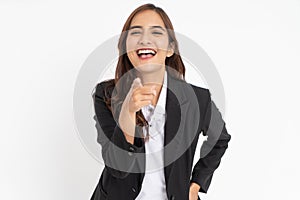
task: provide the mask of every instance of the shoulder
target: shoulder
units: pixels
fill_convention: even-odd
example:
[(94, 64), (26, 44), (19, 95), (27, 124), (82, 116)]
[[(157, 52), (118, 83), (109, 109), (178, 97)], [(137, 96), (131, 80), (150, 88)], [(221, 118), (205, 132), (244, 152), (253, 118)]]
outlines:
[(114, 79), (108, 79), (103, 81), (102, 81), (96, 84), (96, 89), (102, 89), (108, 86), (113, 85), (114, 85)]
[(202, 87), (193, 85), (193, 84), (188, 83), (194, 90), (197, 96), (198, 95), (203, 97), (207, 97), (210, 96), (210, 92), (209, 89)]
[(115, 85), (114, 83), (114, 79), (110, 79), (102, 81), (98, 83), (97, 83), (94, 89), (93, 97), (95, 95), (103, 97), (103, 96), (107, 96), (107, 94), (111, 93), (113, 90)]
[(172, 80), (172, 83), (176, 84), (176, 88), (177, 87), (179, 86), (185, 95), (185, 96), (190, 97), (191, 93), (189, 92), (193, 92), (196, 95), (198, 103), (203, 106), (207, 105), (211, 99), (211, 94), (209, 90), (209, 89), (203, 87), (197, 86), (187, 82), (186, 80), (173, 77), (174, 76), (170, 76), (170, 80)]
[(177, 78), (170, 75), (170, 79), (175, 80), (172, 82), (182, 85), (184, 87), (189, 86), (187, 87), (192, 87), (195, 93), (198, 95), (206, 96), (210, 94), (209, 91), (209, 89), (198, 86), (192, 84), (187, 82), (186, 80)]
[(204, 105), (207, 106), (211, 100), (211, 94), (209, 90), (209, 89), (198, 86), (196, 86), (192, 84), (188, 83), (193, 89), (197, 97), (198, 101), (200, 105)]

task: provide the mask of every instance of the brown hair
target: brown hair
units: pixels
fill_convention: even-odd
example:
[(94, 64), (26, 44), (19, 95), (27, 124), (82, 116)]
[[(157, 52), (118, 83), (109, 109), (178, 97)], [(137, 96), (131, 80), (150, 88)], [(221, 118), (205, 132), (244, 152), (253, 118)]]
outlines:
[[(123, 27), (121, 35), (119, 39), (118, 44), (119, 56), (115, 73), (115, 79), (107, 80), (107, 85), (104, 90), (105, 92), (105, 101), (107, 106), (111, 110), (115, 117), (115, 119), (118, 119), (118, 114), (112, 111), (111, 101), (118, 102), (114, 110), (119, 110), (125, 97), (124, 95), (128, 93), (123, 91), (129, 91), (131, 86), (132, 82), (136, 76), (135, 69), (128, 57), (126, 51), (126, 41), (129, 29), (132, 21), (135, 16), (139, 13), (143, 11), (150, 10), (154, 11), (159, 14), (162, 19), (167, 30), (169, 40), (169, 44), (173, 43), (173, 47), (174, 53), (172, 56), (166, 58), (165, 65), (174, 69), (179, 73), (172, 73), (173, 70), (168, 74), (183, 80), (185, 79), (185, 67), (183, 62), (179, 53), (178, 43), (176, 39), (173, 26), (168, 16), (163, 9), (152, 4), (144, 4), (135, 9), (130, 15), (126, 21)], [(143, 126), (149, 126), (140, 109), (136, 114), (136, 125)], [(126, 72), (130, 72), (126, 78), (126, 80), (122, 80), (122, 85), (117, 83)], [(114, 92), (115, 95), (110, 97), (109, 89), (115, 87)], [(122, 92), (117, 93), (121, 90)]]

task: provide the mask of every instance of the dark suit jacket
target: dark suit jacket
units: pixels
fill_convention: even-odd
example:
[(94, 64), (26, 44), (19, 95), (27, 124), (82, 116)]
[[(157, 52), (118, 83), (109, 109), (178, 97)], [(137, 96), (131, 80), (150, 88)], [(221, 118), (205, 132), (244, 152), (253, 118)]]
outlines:
[[(168, 74), (166, 108), (165, 139), (164, 160), (165, 164), (164, 171), (168, 199), (173, 200), (188, 200), (190, 182), (197, 182), (201, 187), (200, 192), (206, 193), (211, 182), (214, 171), (218, 168), (222, 157), (226, 150), (231, 137), (227, 132), (225, 124), (219, 111), (212, 100), (209, 90), (189, 84), (182, 80), (177, 79)], [(94, 101), (96, 126), (98, 133), (97, 141), (101, 144), (102, 150), (102, 156), (105, 163), (105, 167), (98, 183), (91, 198), (93, 200), (134, 200), (140, 192), (144, 176), (145, 162), (145, 150), (144, 142), (140, 137), (136, 137), (133, 145), (127, 142), (122, 131), (115, 121), (111, 112), (106, 105), (104, 101), (104, 88), (107, 82), (102, 82), (97, 84), (95, 93), (93, 95)], [(193, 159), (200, 132), (208, 136), (206, 141), (201, 145), (201, 156), (193, 169)], [(136, 134), (141, 134), (142, 129), (136, 128)]]

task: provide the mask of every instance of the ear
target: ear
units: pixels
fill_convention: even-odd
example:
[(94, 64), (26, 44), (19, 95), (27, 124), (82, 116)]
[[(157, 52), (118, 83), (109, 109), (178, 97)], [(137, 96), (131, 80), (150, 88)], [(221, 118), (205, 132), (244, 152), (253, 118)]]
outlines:
[(167, 52), (167, 57), (171, 57), (174, 53), (174, 48), (175, 50), (174, 45), (175, 47), (174, 43), (175, 42), (171, 42), (169, 45)]

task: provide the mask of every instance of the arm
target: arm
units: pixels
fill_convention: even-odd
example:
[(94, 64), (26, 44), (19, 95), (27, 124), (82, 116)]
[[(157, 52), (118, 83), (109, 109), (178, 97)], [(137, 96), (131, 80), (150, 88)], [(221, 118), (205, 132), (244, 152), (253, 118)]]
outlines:
[[(105, 85), (102, 81), (102, 83), (97, 84), (95, 93), (93, 95), (95, 114), (94, 119), (96, 122), (96, 127), (98, 135), (97, 140), (100, 144), (102, 148), (102, 156), (105, 164), (108, 170), (114, 177), (119, 178), (125, 178), (134, 167), (137, 167), (136, 162), (136, 153), (142, 152), (143, 148), (143, 144), (135, 141), (134, 145), (127, 141), (122, 131), (115, 121), (111, 112), (107, 106), (104, 100), (104, 89)], [(142, 129), (135, 127), (136, 134), (141, 134)]]
[(214, 171), (217, 169), (221, 161), (221, 158), (224, 154), (228, 146), (229, 140), (230, 142), (231, 136), (227, 132), (225, 125), (225, 123), (222, 118), (221, 114), (215, 104), (211, 99), (209, 90), (207, 90), (208, 95), (207, 99), (207, 104), (202, 127), (201, 131), (203, 131), (203, 136), (208, 136), (206, 141), (204, 141), (201, 147), (201, 153), (200, 158), (194, 167), (192, 175), (191, 183), (196, 183), (200, 186), (200, 192), (206, 193), (208, 189), (211, 182)]

